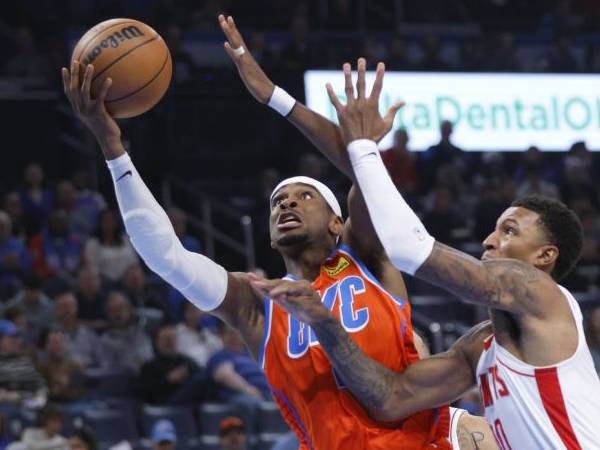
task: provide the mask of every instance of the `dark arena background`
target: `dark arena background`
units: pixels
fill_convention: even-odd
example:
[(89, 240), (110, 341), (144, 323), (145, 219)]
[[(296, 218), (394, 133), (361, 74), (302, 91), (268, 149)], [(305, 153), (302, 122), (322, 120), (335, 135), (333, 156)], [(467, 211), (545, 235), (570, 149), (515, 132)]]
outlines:
[[(74, 116), (61, 86), (60, 68), (68, 65), (73, 47), (88, 28), (109, 18), (126, 17), (146, 22), (164, 37), (173, 58), (173, 80), (159, 105), (139, 117), (119, 121), (126, 146), (148, 186), (166, 209), (185, 248), (203, 253), (231, 271), (252, 271), (276, 278), (286, 273), (281, 258), (270, 246), (268, 222), (270, 190), (284, 177), (302, 174), (327, 182), (343, 204), (350, 185), (286, 119), (251, 98), (224, 49), (217, 14), (232, 14), (254, 56), (271, 79), (309, 107), (336, 121), (324, 85), (329, 82), (343, 95), (342, 63), (365, 56), (370, 71), (379, 60), (387, 63), (382, 106), (403, 98), (407, 103), (380, 148), (393, 181), (434, 237), (477, 257), (498, 216), (518, 196), (536, 192), (562, 200), (580, 216), (584, 229), (584, 252), (576, 268), (561, 284), (573, 292), (583, 311), (589, 345), (600, 372), (600, 24), (600, 2), (592, 0), (350, 0), (267, 1), (263, 0), (23, 0), (0, 5), (0, 124), (3, 153), (0, 174), (0, 449), (201, 449), (241, 450), (296, 449), (260, 369), (244, 350), (239, 337), (211, 316), (201, 313), (143, 265), (124, 233), (109, 173), (95, 141)], [(414, 326), (434, 353), (441, 352), (488, 313), (406, 275)], [(457, 402), (473, 414), (481, 414), (479, 395), (476, 391)]]

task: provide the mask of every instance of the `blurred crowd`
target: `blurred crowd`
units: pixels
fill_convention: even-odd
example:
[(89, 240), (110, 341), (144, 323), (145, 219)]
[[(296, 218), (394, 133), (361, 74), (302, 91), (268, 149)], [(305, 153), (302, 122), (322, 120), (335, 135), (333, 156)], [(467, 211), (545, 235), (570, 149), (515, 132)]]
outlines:
[[(264, 375), (245, 349), (238, 334), (196, 308), (144, 267), (127, 238), (111, 191), (99, 192), (89, 168), (49, 176), (42, 165), (33, 161), (25, 166), (18, 184), (1, 186), (0, 196), (0, 450), (16, 439), (27, 450), (31, 441), (48, 440), (48, 448), (97, 448), (92, 433), (84, 427), (64, 432), (65, 417), (110, 408), (109, 401), (124, 397), (137, 404), (184, 406), (217, 403), (233, 405), (248, 418), (262, 402), (272, 400)], [(588, 0), (520, 1), (515, 0), (405, 1), (318, 0), (291, 2), (216, 0), (87, 1), (29, 0), (5, 4), (0, 22), (0, 43), (6, 54), (0, 66), (0, 91), (13, 89), (10, 79), (35, 90), (59, 87), (58, 68), (64, 65), (74, 39), (99, 20), (126, 15), (151, 23), (164, 35), (174, 58), (174, 85), (196, 81), (203, 68), (185, 44), (199, 36), (220, 37), (215, 16), (230, 11), (248, 31), (248, 43), (259, 63), (269, 71), (302, 73), (307, 68), (337, 68), (343, 60), (363, 55), (370, 61), (383, 60), (391, 70), (429, 70), (593, 72), (600, 70), (600, 46), (595, 44), (600, 23), (600, 3)], [(576, 271), (563, 283), (579, 297), (596, 299), (586, 309), (586, 333), (596, 365), (600, 372), (600, 184), (600, 158), (581, 141), (559, 153), (545, 153), (534, 146), (521, 153), (465, 153), (453, 143), (451, 122), (442, 122), (439, 141), (429, 148), (412, 148), (407, 130), (395, 129), (393, 147), (383, 150), (383, 160), (394, 182), (435, 238), (479, 257), (482, 240), (494, 229), (497, 217), (518, 196), (537, 193), (560, 199), (579, 214), (585, 233), (584, 253)], [(234, 169), (210, 166), (224, 200), (252, 216), (258, 268), (247, 268), (273, 277), (284, 274), (280, 257), (268, 247), (268, 199), (274, 186), (285, 176), (302, 174), (326, 181), (343, 201), (349, 184), (317, 153), (306, 153), (306, 143), (297, 137), (285, 142), (292, 157), (278, 158), (279, 165), (265, 168), (259, 157), (239, 178), (249, 182), (245, 191), (230, 196)], [(187, 214), (201, 215), (187, 204), (184, 210), (171, 206), (167, 211), (178, 237), (188, 250), (202, 252), (201, 235), (190, 228)], [(222, 450), (245, 449), (245, 432), (255, 425), (231, 416), (218, 423)], [(175, 446), (173, 423), (159, 421), (146, 432), (156, 449), (167, 450)], [(38, 417), (24, 433), (11, 431), (8, 424), (16, 416)], [(522, 55), (533, 33), (543, 49), (532, 59)], [(409, 278), (410, 295), (429, 294), (429, 288)], [(249, 154), (264, 144), (248, 137), (241, 148)], [(461, 30), (447, 39), (448, 23)], [(476, 396), (466, 401), (477, 407)], [(417, 23), (426, 27), (404, 26)]]
[[(392, 70), (423, 70), (597, 72), (600, 68), (600, 57), (597, 32), (600, 28), (600, 8), (598, 2), (586, 0), (486, 1), (463, 0), (451, 2), (437, 0), (396, 2), (389, 0), (309, 0), (297, 2), (247, 2), (231, 0), (206, 0), (201, 2), (185, 0), (117, 1), (103, 0), (71, 1), (46, 0), (17, 2), (5, 5), (0, 23), (0, 43), (5, 51), (0, 74), (30, 88), (58, 87), (59, 83), (59, 68), (64, 65), (76, 40), (85, 30), (101, 20), (116, 17), (132, 17), (152, 24), (165, 38), (173, 55), (175, 83), (192, 82), (207, 60), (190, 53), (189, 41), (208, 38), (220, 45), (221, 37), (216, 18), (219, 13), (233, 13), (247, 34), (248, 44), (261, 64), (268, 70), (302, 71), (308, 68), (338, 68), (344, 60), (363, 55), (371, 62), (382, 60)], [(537, 51), (526, 51), (533, 46)], [(222, 64), (227, 60), (216, 58)]]

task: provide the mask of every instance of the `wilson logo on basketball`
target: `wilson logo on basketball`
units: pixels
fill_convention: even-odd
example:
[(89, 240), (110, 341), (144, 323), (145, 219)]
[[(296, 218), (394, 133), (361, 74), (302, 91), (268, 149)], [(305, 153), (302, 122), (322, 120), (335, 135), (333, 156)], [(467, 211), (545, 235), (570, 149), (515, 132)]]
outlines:
[(123, 42), (136, 38), (144, 36), (144, 33), (137, 27), (132, 25), (130, 26), (124, 27), (119, 31), (113, 33), (105, 39), (103, 40), (89, 52), (86, 55), (82, 62), (86, 65), (92, 63), (101, 53), (107, 47), (116, 48)]

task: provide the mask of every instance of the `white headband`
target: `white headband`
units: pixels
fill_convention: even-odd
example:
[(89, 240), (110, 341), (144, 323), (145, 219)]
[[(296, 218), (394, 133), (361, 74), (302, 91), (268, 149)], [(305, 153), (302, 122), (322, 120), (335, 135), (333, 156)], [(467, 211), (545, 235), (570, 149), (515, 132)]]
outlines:
[(275, 187), (270, 196), (271, 203), (275, 194), (283, 187), (290, 184), (301, 183), (311, 186), (319, 192), (337, 216), (342, 217), (341, 207), (333, 192), (323, 183), (315, 179), (304, 176), (298, 176), (289, 178), (282, 181)]

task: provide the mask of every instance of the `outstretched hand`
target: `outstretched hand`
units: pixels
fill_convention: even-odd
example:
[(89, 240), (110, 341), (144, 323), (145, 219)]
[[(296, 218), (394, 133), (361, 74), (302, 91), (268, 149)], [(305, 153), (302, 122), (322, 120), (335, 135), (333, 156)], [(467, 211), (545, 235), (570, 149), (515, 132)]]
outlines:
[(267, 103), (274, 91), (274, 85), (258, 64), (250, 52), (235, 24), (233, 17), (230, 16), (218, 15), (219, 24), (227, 39), (224, 45), (225, 50), (236, 66), (243, 82), (250, 93), (261, 103)]
[(260, 296), (270, 298), (299, 320), (310, 325), (315, 322), (331, 317), (330, 311), (324, 306), (318, 293), (314, 290), (309, 282), (305, 280), (294, 281), (290, 280), (280, 279), (269, 280), (258, 276), (250, 272), (248, 275), (253, 290)]
[(376, 77), (370, 96), (366, 97), (366, 62), (365, 58), (359, 58), (357, 64), (358, 75), (356, 87), (356, 97), (352, 80), (351, 66), (348, 62), (343, 65), (345, 81), (345, 91), (347, 99), (346, 105), (341, 104), (330, 83), (326, 85), (328, 94), (331, 102), (335, 108), (338, 116), (342, 137), (346, 145), (355, 140), (362, 139), (368, 139), (378, 142), (391, 130), (396, 113), (403, 106), (405, 102), (398, 102), (391, 106), (383, 118), (379, 111), (379, 99), (383, 84), (383, 79), (385, 71), (384, 63), (377, 64)]
[(72, 61), (70, 70), (64, 67), (62, 69), (63, 88), (66, 95), (76, 116), (95, 136), (101, 144), (108, 140), (120, 141), (121, 133), (119, 127), (107, 111), (104, 103), (112, 82), (111, 78), (105, 79), (96, 99), (91, 97), (91, 85), (93, 80), (94, 68), (92, 65), (87, 65), (83, 71), (83, 77), (81, 80), (80, 73), (83, 67), (76, 61)]

